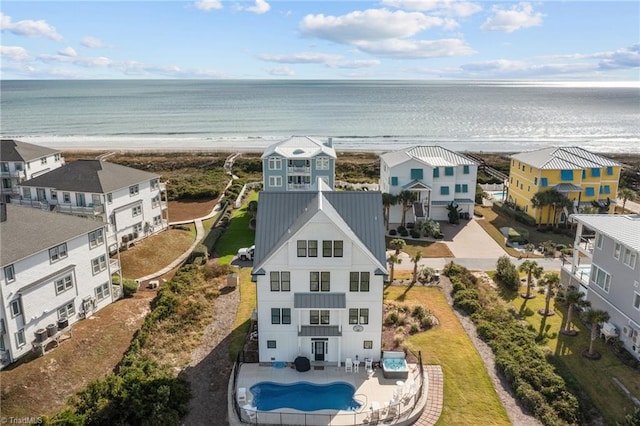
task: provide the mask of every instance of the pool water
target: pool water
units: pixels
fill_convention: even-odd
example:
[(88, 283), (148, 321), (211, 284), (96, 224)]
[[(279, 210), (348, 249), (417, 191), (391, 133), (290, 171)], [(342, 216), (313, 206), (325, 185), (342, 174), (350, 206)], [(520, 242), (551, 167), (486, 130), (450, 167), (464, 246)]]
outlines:
[(506, 192), (493, 192), (491, 194), (494, 199), (501, 200), (504, 198), (505, 198)]
[(402, 371), (407, 369), (406, 363), (404, 359), (398, 358), (386, 358), (384, 359), (383, 360), (384, 368), (387, 370)]
[(260, 411), (268, 411), (283, 408), (290, 408), (307, 412), (325, 409), (355, 411), (362, 405), (354, 400), (355, 387), (348, 383), (342, 382), (337, 382), (326, 384), (314, 384), (306, 382), (299, 382), (288, 384), (269, 382), (259, 382), (250, 388), (253, 398), (253, 404)]

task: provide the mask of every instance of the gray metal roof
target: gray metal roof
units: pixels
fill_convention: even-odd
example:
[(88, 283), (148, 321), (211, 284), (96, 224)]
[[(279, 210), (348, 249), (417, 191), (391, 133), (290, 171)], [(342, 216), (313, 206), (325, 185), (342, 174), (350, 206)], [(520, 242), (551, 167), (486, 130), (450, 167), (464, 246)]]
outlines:
[(427, 189), (431, 190), (432, 188), (428, 185), (418, 180), (412, 180), (412, 181), (402, 186), (403, 189), (408, 189), (412, 188), (417, 189), (415, 188), (422, 189)]
[(582, 190), (583, 189), (579, 186), (571, 184), (566, 183), (562, 183), (553, 187), (556, 191), (561, 192), (573, 192), (577, 191), (581, 192)]
[(106, 225), (102, 222), (60, 213), (54, 213), (33, 208), (7, 205), (7, 220), (0, 223), (0, 262), (3, 266), (8, 265), (38, 252), (51, 248), (83, 234), (87, 234)]
[(159, 175), (125, 166), (98, 160), (77, 160), (47, 173), (23, 182), (20, 186), (51, 188), (58, 190), (93, 193), (108, 193), (159, 177)]
[(336, 152), (329, 142), (324, 143), (307, 136), (294, 136), (271, 145), (265, 151), (262, 156), (263, 159), (275, 153), (279, 154), (286, 158), (310, 158), (320, 155), (329, 156), (335, 159), (336, 157)]
[(593, 215), (585, 214), (575, 214), (570, 216), (572, 219), (584, 224), (591, 229), (601, 233), (640, 253), (640, 215), (617, 215), (597, 214)]
[(344, 309), (346, 306), (346, 297), (345, 293), (319, 292), (314, 292), (310, 293), (294, 293), (294, 309)]
[(318, 325), (316, 326), (302, 326), (298, 336), (303, 337), (338, 337), (342, 335), (339, 326)]
[(12, 162), (26, 162), (59, 153), (61, 151), (10, 139), (2, 139), (0, 143), (0, 157), (1, 161)]
[(469, 158), (456, 152), (447, 149), (440, 146), (416, 146), (397, 151), (383, 154), (380, 156), (388, 166), (392, 167), (402, 163), (412, 158), (434, 167), (465, 165), (476, 165), (477, 163)]
[(621, 166), (621, 164), (600, 155), (592, 153), (579, 147), (575, 147), (546, 148), (534, 151), (520, 153), (511, 156), (511, 158), (540, 169), (553, 169), (551, 170), (573, 169), (596, 168), (610, 166)]
[(285, 243), (298, 230), (327, 203), (332, 207), (361, 242), (382, 265), (386, 265), (384, 231), (381, 193), (377, 191), (328, 191), (299, 191), (291, 192), (261, 191), (259, 197), (259, 206), (256, 219), (257, 225), (255, 243), (254, 269), (258, 270), (262, 266), (262, 262)]

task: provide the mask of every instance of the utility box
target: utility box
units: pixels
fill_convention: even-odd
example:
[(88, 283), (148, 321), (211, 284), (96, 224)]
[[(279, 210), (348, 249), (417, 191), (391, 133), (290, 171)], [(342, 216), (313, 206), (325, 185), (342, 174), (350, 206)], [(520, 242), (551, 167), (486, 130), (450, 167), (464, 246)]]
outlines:
[(237, 273), (232, 273), (227, 275), (227, 287), (232, 287), (234, 288), (238, 286), (239, 281), (239, 277)]

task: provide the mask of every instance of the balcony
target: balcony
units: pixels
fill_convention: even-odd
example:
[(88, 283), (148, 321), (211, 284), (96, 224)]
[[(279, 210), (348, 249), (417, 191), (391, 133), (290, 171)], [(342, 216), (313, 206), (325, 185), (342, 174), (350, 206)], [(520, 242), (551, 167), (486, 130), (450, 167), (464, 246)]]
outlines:
[(110, 262), (110, 271), (112, 274), (120, 270), (120, 262), (116, 259), (110, 259), (109, 264)]
[(311, 174), (311, 167), (309, 166), (289, 166), (288, 165), (287, 170), (289, 174), (293, 173), (298, 174)]
[(591, 264), (580, 264), (572, 265), (571, 263), (563, 264), (562, 269), (571, 276), (578, 281), (579, 281), (582, 286), (586, 287), (590, 286), (589, 285), (591, 270)]
[(159, 190), (163, 192), (166, 192), (166, 183), (160, 182), (159, 185)]
[(45, 210), (49, 210), (49, 204), (45, 202), (41, 202), (36, 200), (27, 199), (11, 198), (10, 202), (13, 204)]
[(311, 185), (310, 183), (308, 184), (288, 184), (287, 187), (288, 190), (309, 190), (311, 189)]
[(61, 213), (78, 215), (91, 216), (98, 216), (104, 214), (105, 210), (104, 205), (75, 206), (71, 205), (61, 205), (59, 204), (55, 206), (55, 211)]
[(0, 173), (0, 177), (5, 178), (15, 178), (24, 179), (25, 177), (25, 172), (23, 171), (1, 171)]
[(594, 249), (594, 247), (595, 235), (581, 235), (579, 241), (576, 246), (579, 250), (588, 254), (592, 254)]
[(0, 191), (2, 194), (9, 195), (18, 195), (20, 192), (19, 188), (15, 187), (0, 187)]

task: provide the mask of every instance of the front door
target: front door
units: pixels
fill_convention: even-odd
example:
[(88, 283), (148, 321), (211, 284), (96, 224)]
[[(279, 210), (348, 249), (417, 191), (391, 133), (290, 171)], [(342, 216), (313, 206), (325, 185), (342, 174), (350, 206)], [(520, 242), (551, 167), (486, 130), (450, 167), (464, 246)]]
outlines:
[(37, 200), (43, 202), (47, 201), (46, 200), (46, 193), (44, 188), (37, 188)]
[(85, 194), (83, 193), (76, 193), (76, 205), (82, 207), (86, 207), (86, 203)]
[(314, 347), (315, 361), (324, 361), (325, 359), (326, 341), (314, 341)]

